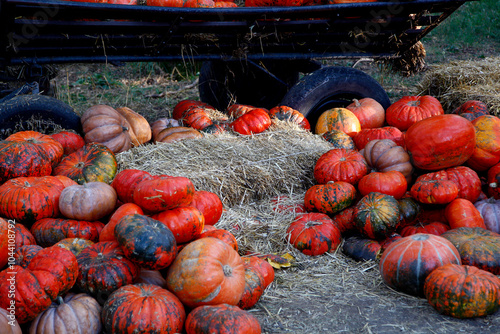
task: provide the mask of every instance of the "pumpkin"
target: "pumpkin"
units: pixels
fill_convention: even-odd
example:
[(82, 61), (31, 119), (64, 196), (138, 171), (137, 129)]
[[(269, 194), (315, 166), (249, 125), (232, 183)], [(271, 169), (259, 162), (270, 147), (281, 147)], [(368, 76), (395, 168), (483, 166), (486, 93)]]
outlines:
[(150, 141), (152, 137), (152, 131), (150, 126), (147, 120), (143, 116), (131, 109), (127, 107), (122, 107), (114, 109), (117, 111), (127, 120), (131, 127), (133, 132), (134, 136), (131, 135), (132, 145), (136, 146), (144, 144)]
[(487, 199), (481, 200), (474, 203), (475, 208), (477, 209), (484, 221), (485, 228), (496, 233), (500, 233), (500, 200), (493, 198), (489, 198)]
[(76, 185), (64, 188), (59, 199), (59, 208), (62, 215), (67, 218), (77, 220), (96, 221), (105, 217), (113, 212), (116, 206), (117, 200), (117, 194), (113, 187), (103, 182), (89, 182), (82, 185)]
[(0, 270), (7, 264), (9, 255), (8, 256), (9, 248), (9, 243), (15, 245), (15, 241), (14, 222), (12, 221), (8, 221), (0, 217)]
[(31, 260), (27, 268), (32, 271), (44, 271), (50, 273), (52, 276), (51, 284), (57, 284), (58, 290), (53, 297), (53, 299), (59, 294), (64, 294), (75, 285), (79, 271), (77, 260), (74, 254), (70, 251), (61, 247), (51, 246), (38, 251), (36, 255)]
[[(241, 104), (235, 103), (227, 107), (226, 112), (228, 115), (235, 119), (236, 119), (254, 109), (257, 109), (257, 107), (250, 105)], [(261, 108), (265, 111), (267, 111), (265, 109)]]
[(77, 278), (76, 285), (81, 291), (89, 294), (102, 304), (106, 301), (111, 293), (117, 289), (125, 285), (132, 284), (138, 275), (141, 268), (126, 257), (118, 242), (98, 242), (83, 249), (76, 257), (80, 271)]
[(444, 111), (440, 102), (435, 97), (428, 95), (422, 96), (405, 96), (395, 102), (386, 109), (386, 122), (391, 126), (396, 127), (402, 131), (408, 130), (411, 126), (419, 121), (438, 115), (443, 115)]
[(268, 287), (274, 280), (275, 274), (274, 269), (270, 263), (258, 256), (249, 256), (247, 257), (242, 257), (244, 264), (245, 268), (251, 267), (258, 271), (262, 276), (264, 285), (264, 289)]
[(201, 130), (200, 131), (204, 133), (214, 135), (218, 135), (224, 133), (230, 129), (229, 124), (227, 121), (218, 121), (206, 127)]
[(379, 267), (380, 273), (385, 284), (398, 291), (415, 296), (423, 297), (424, 293), (424, 285), (426, 277), (435, 269), (447, 264), (461, 264), (461, 259), (458, 251), (451, 242), (443, 237), (430, 234), (415, 234), (410, 236), (401, 238), (390, 245), (383, 253), (380, 260)]
[(82, 129), (84, 133), (84, 138), (86, 143), (93, 143), (93, 142), (102, 144), (109, 148), (114, 153), (119, 153), (130, 149), (132, 145), (132, 141), (131, 134), (133, 134), (131, 125), (129, 123), (120, 113), (110, 106), (104, 105), (94, 105), (84, 111), (81, 117)]
[(66, 249), (70, 251), (76, 256), (81, 253), (82, 250), (89, 246), (93, 245), (95, 243), (92, 241), (87, 239), (79, 238), (65, 238), (53, 245), (59, 247)]
[(400, 130), (395, 127), (386, 126), (386, 127), (363, 129), (354, 136), (353, 140), (357, 149), (362, 150), (370, 141), (380, 139), (390, 139), (399, 146), (404, 146), (404, 134)]
[(177, 255), (177, 244), (173, 232), (163, 223), (151, 217), (134, 213), (133, 215), (127, 215), (121, 218), (115, 227), (115, 236), (123, 251), (126, 257), (143, 268), (154, 270), (158, 270), (163, 269), (169, 266)]
[(470, 100), (465, 102), (460, 106), (453, 111), (453, 114), (456, 114), (466, 118), (471, 121), (478, 117), (485, 115), (489, 115), (488, 106), (484, 102), (476, 100)]
[(472, 266), (455, 264), (447, 264), (432, 271), (427, 277), (424, 284), (424, 294), (430, 305), (436, 309), (439, 313), (462, 319), (469, 318), (480, 317), (495, 313), (500, 308), (500, 279), (491, 273)]
[(65, 130), (49, 135), (55, 140), (61, 144), (63, 148), (63, 156), (66, 156), (76, 151), (85, 145), (85, 141), (82, 136), (72, 131)]
[(46, 156), (50, 162), (53, 169), (60, 161), (64, 153), (64, 149), (62, 145), (57, 141), (50, 136), (41, 133), (36, 131), (19, 131), (7, 137), (4, 141), (23, 143), (28, 143), (37, 148), (38, 152), (43, 152)]
[(181, 126), (180, 122), (178, 120), (171, 118), (163, 117), (165, 118), (160, 118), (154, 121), (150, 126), (152, 133), (152, 138), (153, 138), (157, 137), (158, 133), (167, 128)]
[(183, 114), (193, 107), (201, 107), (209, 109), (215, 109), (208, 104), (200, 101), (188, 99), (186, 99), (178, 102), (174, 107), (172, 113), (172, 117), (177, 120), (181, 119), (183, 116)]
[(416, 200), (421, 203), (428, 204), (446, 204), (452, 201), (457, 198), (458, 194), (458, 188), (456, 184), (452, 181), (446, 180), (417, 180), (413, 185), (410, 190), (410, 195)]
[(398, 200), (400, 210), (399, 227), (403, 227), (411, 224), (422, 214), (422, 209), (421, 205), (417, 201), (410, 197), (405, 197)]
[(403, 147), (396, 144), (393, 140), (387, 139), (375, 139), (366, 144), (366, 146), (358, 152), (364, 157), (364, 158), (369, 168), (373, 171), (379, 172), (398, 171), (402, 173), (406, 179), (408, 184), (410, 184), (412, 180), (413, 166), (410, 161), (410, 157)]
[(87, 239), (94, 242), (98, 241), (100, 232), (103, 228), (104, 224), (98, 221), (82, 221), (70, 219), (54, 218), (42, 218), (44, 219), (37, 220), (30, 230), (38, 245), (45, 247), (51, 246), (66, 238), (78, 238)]
[(1, 184), (10, 179), (19, 177), (36, 176), (43, 176), (50, 175), (52, 171), (52, 162), (46, 152), (38, 145), (33, 144), (32, 141), (8, 141), (4, 140), (0, 142), (0, 184)]
[(241, 298), (245, 287), (245, 273), (243, 261), (239, 255), (231, 246), (216, 238), (206, 237), (190, 242), (181, 250), (168, 269), (166, 277), (168, 289), (176, 295), (184, 305), (192, 308), (203, 305), (215, 305), (224, 303), (232, 305), (236, 305)]
[(20, 177), (8, 180), (0, 186), (0, 216), (15, 220), (30, 227), (36, 220), (49, 217), (57, 217), (60, 212), (58, 203), (64, 187), (59, 180), (52, 176), (43, 176), (39, 177)]
[(419, 176), (416, 181), (425, 180), (449, 180), (454, 182), (457, 186), (459, 190), (457, 198), (463, 198), (475, 203), (481, 192), (481, 181), (477, 173), (469, 167), (463, 166), (456, 166), (424, 174)]
[(298, 216), (294, 219), (287, 229), (286, 233), (287, 241), (297, 249), (306, 255), (314, 256), (323, 254), (327, 252), (334, 252), (340, 244), (342, 240), (340, 231), (335, 225), (330, 217), (323, 213), (306, 213)]
[(379, 241), (381, 248), (382, 253), (393, 243), (404, 237), (399, 234), (400, 233), (394, 232), (385, 238)]
[(237, 305), (239, 307), (244, 310), (252, 308), (259, 300), (263, 293), (265, 289), (265, 285), (263, 275), (253, 267), (246, 265), (245, 261), (245, 288), (240, 300)]
[(236, 132), (242, 135), (246, 135), (257, 134), (262, 132), (268, 129), (272, 122), (270, 117), (268, 113), (264, 110), (260, 108), (256, 108), (235, 119), (229, 126)]
[(290, 122), (298, 124), (302, 128), (306, 130), (310, 130), (311, 128), (309, 122), (302, 113), (290, 107), (286, 106), (277, 106), (270, 109), (268, 113), (271, 119), (276, 119)]
[(138, 214), (143, 215), (144, 213), (142, 209), (137, 205), (133, 203), (125, 203), (116, 209), (112, 214), (107, 223), (103, 228), (99, 234), (99, 241), (116, 241), (115, 232), (114, 230), (116, 225), (123, 216), (134, 214)]
[(475, 129), (471, 122), (462, 117), (451, 114), (445, 114), (431, 117), (420, 121), (411, 126), (406, 132), (405, 137), (406, 150), (410, 156), (412, 164), (417, 168), (425, 170), (437, 170), (457, 166), (466, 162), (473, 153), (476, 146)]
[(309, 188), (304, 195), (304, 206), (306, 211), (310, 212), (314, 211), (329, 215), (340, 211), (350, 206), (354, 202), (356, 195), (356, 189), (352, 184), (341, 181), (336, 182), (329, 182), (325, 184), (315, 185)]
[(139, 274), (135, 280), (134, 279), (134, 284), (140, 283), (153, 284), (166, 289), (167, 288), (166, 283), (166, 281), (159, 270), (152, 270), (141, 268)]
[(489, 271), (496, 275), (500, 275), (500, 235), (496, 233), (480, 227), (462, 227), (458, 228), (452, 229), (440, 235), (450, 241), (458, 250), (463, 264), (468, 265), (475, 266), (481, 269)]
[(353, 99), (353, 102), (345, 107), (347, 109), (351, 111), (358, 119), (360, 123), (361, 129), (372, 128), (379, 128), (383, 126), (385, 122), (385, 111), (383, 107), (379, 102), (372, 98), (367, 97), (360, 99)]
[(181, 333), (186, 317), (186, 313), (184, 307), (177, 297), (169, 291), (158, 286), (151, 284), (141, 283), (137, 284), (124, 286), (113, 292), (103, 306), (102, 313), (102, 318), (104, 326), (107, 332), (128, 334), (137, 333), (163, 333), (168, 334)]
[(2, 328), (4, 332), (2, 333), (7, 334), (22, 334), (22, 330), (21, 330), (20, 326), (15, 317), (15, 309), (9, 311), (3, 308), (0, 308), (0, 328)]
[(499, 163), (489, 168), (487, 174), (487, 190), (488, 196), (492, 197), (496, 199), (500, 199), (500, 163)]
[(498, 117), (491, 115), (483, 115), (473, 120), (472, 124), (475, 128), (476, 146), (472, 154), (466, 163), (470, 167), (474, 170), (479, 172), (487, 170), (496, 164), (500, 162), (500, 120)]
[(437, 222), (423, 223), (419, 222), (416, 224), (411, 226), (407, 226), (403, 227), (400, 231), (400, 236), (404, 237), (420, 233), (427, 234), (440, 235), (449, 230), (450, 226), (441, 222)]
[(30, 230), (20, 223), (17, 223), (14, 225), (15, 243), (16, 248), (25, 245), (35, 245), (36, 241), (34, 237), (31, 233)]
[(331, 149), (320, 156), (314, 167), (314, 177), (318, 184), (324, 184), (330, 181), (342, 181), (350, 183), (354, 185), (358, 183), (361, 178), (368, 173), (368, 166), (362, 154), (355, 150), (337, 149)]
[(168, 227), (168, 228), (173, 234), (177, 243), (185, 243), (194, 240), (200, 236), (204, 227), (205, 219), (202, 212), (196, 208), (191, 206), (185, 206), (163, 211), (153, 215), (152, 214), (151, 218), (158, 220)]
[(202, 190), (199, 190), (194, 192), (192, 199), (189, 206), (196, 208), (203, 214), (205, 225), (213, 225), (217, 223), (222, 216), (223, 208), (223, 204), (220, 198), (216, 193)]
[(261, 334), (261, 327), (257, 318), (250, 313), (236, 306), (225, 304), (220, 304), (218, 305), (207, 305), (197, 307), (190, 312), (186, 319), (185, 326), (186, 334), (232, 333), (245, 334)]
[(321, 137), (331, 144), (333, 149), (338, 149), (355, 150), (356, 146), (352, 138), (344, 132), (339, 130), (332, 129), (332, 130), (324, 132)]
[(361, 125), (359, 119), (355, 115), (355, 114), (348, 109), (344, 108), (333, 108), (323, 112), (319, 117), (316, 124), (315, 129), (315, 133), (321, 135), (326, 132), (334, 129), (339, 130), (344, 132), (351, 137), (352, 137), (361, 130)]
[(405, 177), (401, 172), (395, 170), (391, 170), (386, 172), (373, 172), (366, 175), (362, 177), (358, 184), (358, 189), (361, 196), (365, 196), (371, 192), (377, 192), (385, 194), (390, 195), (397, 199), (401, 199), (407, 190), (407, 181)]
[(31, 260), (42, 248), (41, 246), (37, 245), (24, 245), (22, 246), (16, 249), (16, 250), (13, 256), (14, 258), (14, 264), (18, 265), (24, 268), (27, 268)]
[(161, 131), (155, 136), (153, 138), (153, 142), (173, 143), (179, 141), (190, 139), (196, 139), (204, 137), (198, 130), (191, 127), (177, 126), (179, 127), (173, 127), (167, 128)]
[(334, 224), (339, 230), (343, 236), (355, 233), (357, 230), (354, 220), (353, 214), (354, 212), (354, 206), (350, 206), (339, 212), (335, 214), (330, 216), (332, 219)]
[(29, 334), (35, 334), (39, 333), (50, 334), (70, 334), (74, 333), (89, 334), (99, 334), (102, 328), (101, 315), (102, 308), (96, 300), (87, 294), (81, 293), (67, 293), (64, 297), (58, 296), (56, 300), (45, 310), (36, 317), (32, 322), (29, 329)]
[(345, 241), (342, 246), (342, 253), (356, 261), (375, 261), (379, 259), (382, 253), (381, 245), (378, 241), (371, 239), (363, 237), (357, 236), (351, 236), (343, 240)]
[(133, 202), (139, 206), (145, 211), (153, 213), (175, 208), (181, 206), (185, 206), (191, 203), (195, 190), (194, 185), (190, 179), (185, 177), (159, 176), (153, 179), (147, 179), (143, 180), (137, 184), (133, 192)]
[(462, 227), (477, 227), (486, 228), (483, 218), (473, 203), (465, 199), (455, 199), (446, 206), (445, 211), (445, 216), (447, 220), (449, 225), (452, 229)]
[(398, 201), (392, 196), (376, 192), (371, 192), (361, 198), (357, 204), (355, 205), (353, 214), (356, 227), (360, 233), (372, 239), (384, 239), (395, 231), (398, 225), (400, 217)]
[[(51, 291), (45, 288), (45, 281), (46, 277), (45, 272), (34, 272), (17, 265), (14, 265), (0, 272), (0, 278), (1, 282), (12, 282), (12, 284), (0, 284), (0, 309), (4, 309), (14, 314), (19, 324), (23, 324), (32, 320), (41, 312), (49, 307), (52, 301), (51, 298), (55, 298), (59, 291)], [(13, 299), (11, 289), (14, 288), (15, 293)], [(16, 303), (12, 306), (11, 301)]]
[(111, 183), (117, 172), (117, 161), (115, 155), (110, 149), (103, 145), (98, 143), (89, 143), (64, 158), (53, 171), (52, 175), (60, 175), (68, 177), (79, 184), (82, 184), (86, 182), (98, 182)]
[(155, 178), (151, 174), (146, 171), (135, 169), (123, 169), (114, 177), (110, 185), (114, 188), (117, 194), (119, 200), (124, 203), (133, 203), (133, 195), (135, 188), (142, 180)]
[[(218, 239), (222, 241), (228, 245), (236, 251), (238, 251), (238, 243), (236, 238), (232, 233), (227, 230), (219, 228), (216, 228), (212, 229), (203, 229), (202, 233), (201, 233), (197, 239), (210, 237)], [(210, 227), (210, 225), (207, 226)]]

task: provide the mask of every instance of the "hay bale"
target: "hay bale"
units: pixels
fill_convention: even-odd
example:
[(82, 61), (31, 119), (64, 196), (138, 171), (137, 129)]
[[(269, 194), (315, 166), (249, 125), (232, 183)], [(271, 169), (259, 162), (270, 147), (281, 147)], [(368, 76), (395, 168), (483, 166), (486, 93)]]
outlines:
[(292, 123), (277, 121), (270, 129), (260, 134), (249, 136), (241, 136), (231, 132), (217, 136), (205, 134), (203, 138), (172, 143), (147, 144), (118, 154), (119, 170), (130, 168), (145, 170), (154, 175), (165, 174), (190, 178), (197, 189), (211, 191), (218, 195), (226, 207), (249, 203), (278, 194), (305, 190), (314, 184), (313, 169), (317, 160), (322, 154), (331, 149), (331, 145), (319, 136), (303, 130)]
[(443, 106), (445, 112), (450, 113), (455, 109), (468, 100), (480, 100), (487, 104), (491, 114), (500, 115), (500, 58), (496, 57), (491, 57), (478, 61), (455, 61), (443, 64), (431, 66), (421, 82), (416, 87), (414, 93), (420, 95), (431, 95), (437, 98)]

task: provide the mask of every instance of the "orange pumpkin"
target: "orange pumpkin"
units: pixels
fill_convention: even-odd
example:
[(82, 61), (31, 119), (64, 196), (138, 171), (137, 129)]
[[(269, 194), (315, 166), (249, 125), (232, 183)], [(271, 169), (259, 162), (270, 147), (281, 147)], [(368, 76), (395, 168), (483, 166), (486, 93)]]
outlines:
[(116, 109), (129, 123), (132, 129), (134, 136), (132, 136), (132, 145), (136, 146), (147, 143), (151, 139), (152, 135), (152, 131), (150, 126), (147, 120), (143, 116), (131, 109), (127, 107), (121, 107)]
[(476, 146), (471, 157), (467, 160), (466, 164), (474, 170), (478, 172), (485, 171), (499, 162), (500, 162), (500, 120), (498, 117), (491, 115), (484, 115), (473, 120), (472, 123), (475, 129), (476, 141)]
[(425, 96), (405, 96), (388, 107), (386, 111), (386, 120), (389, 125), (396, 127), (402, 131), (407, 130), (412, 125), (424, 119), (434, 116), (444, 114), (444, 111), (439, 100), (432, 96), (427, 95)]
[(353, 102), (345, 108), (353, 112), (360, 121), (361, 129), (372, 128), (379, 128), (383, 126), (385, 121), (385, 111), (382, 105), (373, 98), (363, 98), (359, 100), (353, 98)]
[(333, 129), (339, 130), (344, 132), (352, 137), (361, 130), (361, 125), (359, 119), (355, 115), (355, 114), (348, 109), (344, 108), (334, 108), (324, 111), (320, 116), (316, 124), (315, 131), (316, 134), (322, 134)]

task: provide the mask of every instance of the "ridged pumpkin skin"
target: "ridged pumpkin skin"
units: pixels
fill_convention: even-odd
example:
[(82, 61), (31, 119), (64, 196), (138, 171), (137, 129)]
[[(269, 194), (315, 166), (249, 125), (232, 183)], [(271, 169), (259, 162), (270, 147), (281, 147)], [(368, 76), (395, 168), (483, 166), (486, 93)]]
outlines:
[(245, 288), (244, 265), (239, 255), (231, 246), (216, 238), (206, 237), (191, 242), (182, 249), (168, 269), (166, 278), (168, 289), (174, 293), (181, 301), (185, 305), (192, 308), (203, 305), (214, 305), (224, 303), (235, 305), (239, 302)]
[(193, 128), (197, 130), (200, 130), (208, 126), (213, 124), (213, 123), (209, 116), (203, 107), (192, 107), (185, 111), (180, 119), (185, 126)]
[[(29, 269), (25, 269), (15, 264), (12, 268), (6, 269), (0, 272), (0, 278), (1, 282), (11, 282), (7, 280), (14, 278), (13, 282), (15, 286), (15, 296), (13, 299), (15, 302), (15, 314), (17, 321), (21, 324), (26, 323), (32, 320), (41, 312), (49, 307), (52, 301), (51, 297), (55, 299), (54, 292), (46, 290), (44, 282), (48, 279), (56, 279), (52, 276), (48, 277), (45, 272), (33, 272)], [(10, 289), (10, 284), (0, 284), (0, 308), (8, 310), (12, 299), (8, 298)]]
[(500, 120), (498, 117), (491, 115), (484, 115), (473, 120), (472, 123), (475, 129), (476, 141), (476, 146), (474, 151), (470, 158), (467, 160), (466, 164), (474, 170), (479, 172), (488, 170), (491, 167), (500, 162)]
[(399, 199), (403, 197), (407, 190), (407, 182), (405, 176), (401, 172), (394, 170), (390, 171), (384, 172), (373, 172), (366, 175), (362, 177), (358, 184), (358, 189), (361, 195), (364, 196), (371, 192), (378, 192), (393, 196), (394, 198)]
[(80, 238), (87, 239), (94, 242), (98, 241), (100, 231), (104, 228), (104, 224), (98, 221), (81, 221), (69, 219), (57, 218), (44, 218), (35, 222), (30, 230), (32, 234), (35, 238), (38, 245), (45, 247), (51, 246), (66, 238)]
[(453, 181), (457, 186), (459, 190), (457, 197), (466, 199), (474, 203), (481, 193), (481, 181), (477, 173), (469, 167), (463, 166), (458, 166), (424, 174), (419, 176), (415, 181), (426, 180), (446, 180)]
[(2, 333), (7, 334), (23, 334), (19, 324), (15, 318), (13, 319), (9, 318), (11, 317), (10, 312), (0, 307), (0, 328), (3, 328), (4, 332)]
[(351, 206), (331, 216), (335, 226), (339, 229), (342, 235), (349, 235), (358, 231), (354, 222), (354, 215), (353, 217), (354, 210), (354, 206)]
[(452, 201), (457, 198), (459, 190), (457, 185), (453, 181), (445, 180), (419, 180), (414, 183), (411, 188), (410, 193), (412, 197), (419, 202), (425, 204), (446, 204)]
[[(204, 228), (198, 239), (210, 237), (212, 237), (220, 240), (227, 244), (237, 252), (239, 248), (237, 240), (235, 236), (229, 231), (225, 229), (217, 228), (215, 228), (211, 229), (206, 229)], [(211, 224), (207, 226), (204, 227), (213, 227)]]
[(189, 205), (196, 208), (202, 212), (204, 219), (206, 225), (213, 225), (217, 223), (221, 217), (223, 212), (223, 204), (219, 196), (215, 193), (208, 191), (201, 190), (196, 190), (193, 196), (192, 200)]
[(392, 196), (376, 192), (372, 192), (365, 196), (355, 205), (353, 214), (356, 227), (360, 233), (372, 239), (383, 239), (387, 237), (395, 231), (399, 223), (400, 214), (398, 201)]
[(103, 228), (99, 234), (99, 241), (103, 242), (104, 241), (117, 241), (115, 235), (115, 229), (114, 231), (116, 225), (123, 216), (134, 214), (138, 214), (143, 215), (144, 213), (142, 209), (137, 205), (133, 203), (125, 203), (116, 209), (112, 214), (109, 219), (107, 224)]
[(485, 115), (489, 115), (488, 106), (484, 102), (477, 100), (470, 100), (465, 102), (460, 106), (453, 111), (453, 114), (461, 115), (462, 117), (466, 117), (467, 119), (472, 120), (480, 116)]
[(438, 236), (449, 230), (450, 230), (450, 226), (446, 224), (439, 222), (433, 222), (424, 224), (422, 223), (417, 223), (416, 225), (408, 226), (403, 227), (400, 231), (401, 236), (405, 237), (416, 234), (420, 233), (438, 235)]
[(104, 327), (108, 333), (132, 334), (137, 333), (163, 333), (168, 334), (181, 333), (186, 317), (186, 313), (184, 307), (178, 298), (169, 291), (158, 286), (151, 284), (141, 283), (137, 284), (124, 286), (113, 292), (103, 306), (102, 317)]
[(36, 241), (34, 237), (31, 233), (28, 228), (26, 228), (23, 224), (19, 223), (14, 224), (15, 240), (15, 246), (16, 248), (20, 247), (24, 245), (35, 245)]
[(104, 145), (96, 143), (88, 143), (80, 149), (72, 153), (64, 158), (53, 171), (52, 175), (62, 175), (66, 176), (80, 184), (88, 182), (98, 182), (111, 183), (117, 172), (117, 161), (113, 152)]
[(257, 318), (250, 313), (236, 306), (224, 304), (214, 305), (200, 306), (192, 310), (187, 316), (185, 326), (186, 334), (206, 334), (210, 333), (227, 334), (237, 333), (240, 334), (261, 334), (261, 327)]
[(473, 203), (465, 199), (455, 199), (446, 206), (445, 211), (445, 216), (448, 223), (452, 229), (463, 227), (478, 227), (486, 229), (486, 226), (483, 218)]
[(329, 215), (340, 211), (350, 206), (354, 201), (356, 197), (356, 189), (352, 184), (341, 181), (336, 182), (329, 182), (325, 184), (314, 185), (307, 190), (304, 196), (304, 206), (307, 212), (318, 212)]
[(405, 138), (406, 149), (411, 158), (411, 161), (414, 167), (426, 170), (437, 170), (457, 166), (466, 162), (473, 153), (476, 146), (475, 131), (474, 127), (471, 122), (460, 116), (451, 114), (445, 114), (431, 117), (418, 122), (413, 125), (406, 131)]
[(104, 303), (111, 293), (120, 287), (125, 285), (132, 284), (139, 273), (140, 267), (126, 258), (118, 242), (98, 242), (91, 246), (85, 248), (76, 256), (80, 270), (76, 284), (80, 290), (89, 294), (98, 300), (100, 304)]
[(375, 261), (379, 259), (382, 253), (382, 249), (381, 245), (378, 241), (371, 239), (358, 236), (352, 236), (345, 239), (342, 248), (342, 252), (349, 257), (357, 261)]
[(15, 264), (20, 266), (24, 268), (27, 268), (31, 260), (42, 248), (41, 246), (37, 245), (24, 245), (22, 246), (16, 249), (16, 250), (14, 254)]
[(66, 249), (70, 251), (76, 256), (84, 249), (89, 246), (93, 245), (95, 242), (92, 241), (87, 239), (79, 238), (65, 238), (55, 244), (54, 246), (60, 247)]
[(361, 129), (370, 128), (379, 128), (383, 126), (385, 121), (385, 111), (383, 106), (379, 102), (372, 98), (366, 97), (368, 98), (357, 99), (353, 99), (353, 102), (345, 108), (353, 112), (355, 116), (360, 120)]
[(492, 197), (487, 199), (478, 201), (474, 203), (474, 205), (484, 219), (484, 223), (487, 229), (496, 233), (500, 233), (500, 201)]
[(500, 162), (489, 169), (487, 173), (487, 185), (488, 183), (487, 192), (488, 196), (496, 199), (500, 199)]
[[(230, 116), (235, 119), (240, 117), (245, 114), (254, 109), (257, 109), (257, 107), (250, 105), (240, 104), (236, 103), (231, 105), (226, 109), (226, 113)], [(262, 108), (260, 108), (264, 110), (266, 109)]]
[(264, 291), (265, 287), (264, 279), (261, 273), (254, 268), (246, 265), (245, 261), (245, 288), (240, 300), (237, 305), (239, 307), (244, 310), (252, 308), (260, 299)]
[(204, 225), (205, 220), (201, 211), (194, 207), (190, 206), (185, 206), (163, 211), (153, 215), (150, 217), (161, 222), (172, 232), (175, 239), (178, 244), (186, 243), (196, 239), (201, 235)]
[(338, 149), (355, 150), (356, 146), (352, 138), (348, 135), (342, 131), (333, 129), (331, 130), (326, 132), (321, 135), (321, 137), (331, 144), (333, 149)]
[(123, 216), (115, 226), (115, 236), (123, 251), (126, 257), (144, 268), (152, 270), (158, 270), (163, 269), (169, 266), (177, 255), (177, 243), (171, 230), (163, 223), (151, 217), (137, 214)]
[(141, 170), (135, 169), (124, 169), (117, 173), (113, 179), (110, 185), (114, 188), (117, 194), (119, 200), (124, 203), (133, 203), (133, 195), (135, 188), (141, 181), (155, 178), (149, 172)]
[(61, 144), (63, 148), (63, 156), (66, 156), (76, 151), (85, 145), (84, 139), (80, 135), (76, 133), (71, 131), (64, 130), (57, 133), (51, 134), (50, 136)]
[(450, 241), (459, 251), (463, 264), (477, 267), (490, 272), (496, 275), (500, 275), (500, 235), (494, 232), (478, 227), (462, 227), (460, 228), (452, 229), (440, 235)]
[(278, 119), (283, 121), (287, 121), (298, 124), (302, 128), (306, 130), (310, 130), (311, 128), (309, 122), (302, 113), (290, 107), (286, 106), (277, 106), (269, 109), (269, 116), (273, 119)]
[(60, 162), (64, 153), (64, 149), (61, 144), (51, 137), (51, 136), (40, 133), (36, 131), (20, 131), (11, 135), (4, 140), (6, 141), (15, 142), (19, 142), (23, 143), (28, 142), (32, 145), (38, 148), (39, 152), (44, 152), (51, 163), (53, 169), (59, 162)]
[(150, 126), (147, 120), (143, 116), (131, 109), (127, 107), (122, 107), (114, 109), (117, 111), (127, 120), (130, 125), (132, 129), (133, 134), (131, 137), (133, 146), (136, 146), (144, 144), (150, 141), (152, 137), (152, 131)]
[(178, 102), (174, 107), (172, 113), (172, 117), (177, 120), (181, 119), (184, 113), (191, 108), (196, 107), (201, 107), (213, 109), (213, 107), (212, 107), (206, 103), (200, 101), (188, 99), (186, 99)]
[(68, 219), (92, 221), (96, 221), (112, 213), (116, 206), (117, 200), (117, 194), (113, 187), (103, 182), (95, 181), (97, 182), (89, 182), (82, 185), (76, 185), (64, 188), (59, 199), (59, 208), (62, 215)]
[(200, 131), (191, 127), (177, 126), (179, 127), (174, 127), (166, 128), (156, 134), (153, 138), (153, 142), (172, 143), (184, 140), (202, 138), (203, 136)]
[(262, 132), (268, 129), (272, 122), (270, 116), (264, 109), (257, 108), (248, 112), (234, 120), (230, 125), (232, 129), (240, 134), (245, 135), (257, 134)]
[(187, 205), (191, 202), (195, 189), (194, 185), (190, 179), (185, 177), (159, 176), (153, 179), (145, 180), (138, 183), (133, 192), (133, 202), (138, 205), (146, 212), (154, 213)]
[(361, 125), (358, 118), (355, 115), (355, 114), (348, 109), (344, 108), (334, 108), (325, 111), (321, 114), (317, 121), (315, 128), (315, 133), (321, 135), (326, 132), (334, 129), (339, 130), (344, 132), (351, 137), (352, 137), (361, 130)]
[(20, 177), (8, 180), (0, 186), (0, 216), (11, 219), (15, 219), (18, 222), (24, 224), (29, 227), (37, 220), (49, 217), (56, 217), (60, 214), (59, 205), (60, 196), (65, 186), (56, 178), (52, 176), (41, 176), (39, 177)]
[(400, 214), (399, 227), (401, 228), (410, 225), (419, 217), (422, 212), (422, 207), (417, 201), (410, 197), (405, 197), (398, 200), (400, 210)]
[(342, 241), (340, 230), (335, 225), (332, 220), (328, 215), (321, 213), (306, 213), (298, 216), (292, 222), (287, 229), (286, 233), (287, 239), (294, 247), (306, 255), (314, 256), (323, 254), (331, 251), (335, 251)]
[(472, 266), (453, 264), (449, 264), (436, 269), (427, 276), (424, 286), (424, 294), (430, 305), (434, 307), (439, 313), (461, 319), (469, 318), (480, 317), (495, 313), (500, 308), (500, 279), (491, 273)]
[(362, 150), (370, 141), (380, 139), (387, 139), (391, 140), (399, 146), (403, 146), (404, 142), (404, 135), (400, 130), (395, 127), (385, 126), (386, 127), (363, 129), (354, 136), (353, 140), (358, 150)]
[(318, 184), (324, 184), (330, 181), (344, 181), (356, 185), (362, 177), (368, 173), (368, 166), (362, 154), (355, 150), (337, 149), (332, 149), (321, 155), (314, 167), (314, 177)]
[(258, 271), (262, 275), (264, 282), (264, 289), (268, 287), (274, 280), (275, 274), (274, 269), (269, 262), (260, 257), (256, 256), (250, 256), (246, 257), (242, 257), (244, 264), (245, 268), (251, 267)]
[(394, 126), (403, 131), (407, 130), (412, 125), (424, 119), (430, 118), (430, 117), (444, 114), (444, 111), (439, 100), (432, 96), (427, 95), (423, 96), (405, 96), (400, 99), (387, 108), (386, 113), (386, 121), (390, 126)]
[(410, 295), (424, 297), (424, 285), (426, 277), (435, 269), (446, 264), (461, 264), (460, 254), (453, 244), (443, 237), (430, 234), (416, 234), (410, 236), (401, 238), (393, 243), (384, 251), (380, 260), (379, 267), (383, 281), (390, 287), (396, 290)]
[(29, 334), (36, 334), (40, 333), (49, 334), (71, 334), (76, 333), (99, 334), (102, 328), (101, 313), (102, 308), (96, 300), (87, 294), (81, 293), (68, 293), (63, 298), (60, 296), (52, 303), (48, 309), (38, 315), (32, 322), (29, 330)]

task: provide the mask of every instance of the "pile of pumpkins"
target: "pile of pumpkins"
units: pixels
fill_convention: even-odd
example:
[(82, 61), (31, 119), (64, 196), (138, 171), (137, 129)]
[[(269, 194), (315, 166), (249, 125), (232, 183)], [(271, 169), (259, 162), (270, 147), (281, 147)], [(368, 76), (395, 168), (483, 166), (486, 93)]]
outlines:
[(333, 108), (321, 114), (314, 130), (332, 145), (332, 149), (320, 156), (314, 167), (315, 184), (306, 191), (300, 212), (287, 229), (287, 240), (305, 254), (315, 256), (334, 251), (342, 245), (340, 251), (358, 261), (369, 260), (378, 261), (382, 279), (391, 288), (414, 296), (427, 298), (428, 302), (440, 312), (458, 318), (470, 318), (495, 313), (500, 305), (500, 217), (500, 119), (488, 113), (487, 107), (482, 101), (468, 101), (452, 112), (445, 113), (439, 101), (431, 96), (406, 96), (395, 102), (385, 110), (376, 101), (369, 99), (360, 100), (345, 108)]
[(153, 174), (137, 169), (125, 169), (118, 172), (116, 154), (102, 143), (87, 142), (77, 134), (65, 131), (50, 135), (32, 131), (20, 131), (0, 142), (0, 307), (0, 326), (2, 333), (92, 333), (181, 333), (214, 333), (222, 326), (232, 333), (261, 333), (259, 321), (246, 310), (253, 307), (265, 290), (274, 281), (274, 269), (265, 259), (253, 255), (240, 256), (236, 237), (227, 230), (214, 227), (223, 213), (223, 205), (217, 193), (196, 189), (191, 180), (185, 177)]

